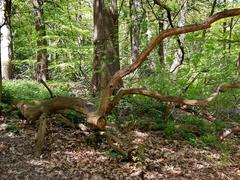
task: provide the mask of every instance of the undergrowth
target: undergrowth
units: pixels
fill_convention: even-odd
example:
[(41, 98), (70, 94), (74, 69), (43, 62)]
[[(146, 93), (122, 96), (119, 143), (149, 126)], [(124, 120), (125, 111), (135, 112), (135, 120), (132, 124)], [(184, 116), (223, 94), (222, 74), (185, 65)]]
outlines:
[(212, 122), (189, 113), (183, 112), (179, 115), (173, 111), (169, 115), (167, 119), (163, 117), (166, 108), (166, 104), (161, 102), (156, 101), (150, 98), (137, 96), (138, 97), (126, 97), (121, 100), (117, 108), (114, 112), (114, 116), (112, 118), (115, 122), (118, 127), (123, 128), (133, 128), (140, 129), (146, 131), (157, 131), (161, 133), (164, 138), (182, 140), (186, 140), (193, 146), (200, 148), (209, 147), (226, 151), (227, 147), (219, 140), (219, 133), (225, 128), (226, 128), (232, 125), (229, 122), (221, 120), (216, 120)]
[[(18, 101), (23, 100), (27, 101), (34, 100), (46, 99), (50, 98), (47, 90), (42, 84), (35, 81), (23, 80), (15, 80), (13, 81), (3, 81), (3, 93), (2, 102), (8, 104), (9, 104), (14, 101)], [(59, 84), (58, 86), (53, 82), (48, 82), (48, 84), (52, 91), (55, 96), (63, 96), (68, 94), (67, 90), (68, 90), (67, 84)]]

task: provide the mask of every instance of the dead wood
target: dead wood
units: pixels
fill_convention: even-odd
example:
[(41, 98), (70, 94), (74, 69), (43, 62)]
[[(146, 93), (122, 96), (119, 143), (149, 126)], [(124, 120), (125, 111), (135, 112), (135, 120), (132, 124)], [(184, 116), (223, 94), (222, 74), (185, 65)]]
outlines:
[(86, 115), (96, 110), (95, 105), (87, 101), (80, 98), (72, 97), (56, 97), (51, 99), (40, 101), (36, 101), (32, 103), (19, 102), (17, 105), (18, 108), (22, 114), (26, 119), (34, 121), (38, 119), (43, 113), (54, 113), (60, 110), (63, 110), (70, 109), (75, 111)]
[(220, 136), (219, 139), (222, 141), (227, 137), (232, 134), (239, 133), (240, 133), (240, 126), (234, 126), (234, 127), (226, 129), (225, 128), (223, 132)]
[(42, 150), (44, 146), (45, 135), (47, 130), (47, 121), (48, 115), (45, 113), (43, 113), (40, 117), (39, 125), (36, 137), (36, 142), (34, 150), (34, 153), (35, 157), (39, 157), (41, 155), (42, 151)]

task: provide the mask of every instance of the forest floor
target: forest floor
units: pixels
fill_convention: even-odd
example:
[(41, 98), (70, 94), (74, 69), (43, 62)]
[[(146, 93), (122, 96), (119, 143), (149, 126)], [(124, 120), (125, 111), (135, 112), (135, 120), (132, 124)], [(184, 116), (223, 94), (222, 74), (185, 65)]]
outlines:
[[(110, 147), (104, 142), (100, 143), (95, 148), (87, 143), (84, 135), (81, 130), (66, 128), (52, 124), (49, 128), (46, 143), (46, 147), (40, 159), (34, 158), (33, 151), (36, 129), (31, 125), (21, 125), (17, 133), (7, 132), (4, 128), (4, 123), (7, 120), (1, 117), (0, 122), (0, 179), (3, 180), (21, 179), (28, 180), (36, 179), (41, 180), (52, 179), (56, 180), (65, 179), (90, 179), (94, 180), (111, 179), (201, 179), (205, 180), (212, 179), (240, 179), (240, 145), (236, 143), (231, 145), (231, 153), (225, 153), (209, 148), (198, 148), (191, 146), (187, 141), (168, 140), (164, 138), (157, 132), (144, 132), (136, 129), (116, 131), (121, 138), (127, 140), (126, 144), (134, 143), (143, 144), (141, 155), (137, 157), (135, 162), (121, 161), (121, 157), (116, 157), (110, 151)], [(237, 137), (230, 137), (225, 141), (231, 141), (235, 138), (238, 143)]]

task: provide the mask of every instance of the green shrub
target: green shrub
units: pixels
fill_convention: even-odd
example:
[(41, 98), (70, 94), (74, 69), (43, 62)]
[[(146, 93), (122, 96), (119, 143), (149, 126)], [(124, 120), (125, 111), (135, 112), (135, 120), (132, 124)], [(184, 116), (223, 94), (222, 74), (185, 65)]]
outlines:
[(209, 146), (216, 147), (216, 146), (219, 142), (217, 137), (213, 135), (205, 134), (207, 135), (204, 135), (199, 138), (201, 142), (202, 141), (206, 146)]
[(74, 111), (69, 111), (71, 110), (67, 111), (64, 115), (68, 119), (75, 124), (84, 123), (85, 121), (85, 120), (84, 116)]

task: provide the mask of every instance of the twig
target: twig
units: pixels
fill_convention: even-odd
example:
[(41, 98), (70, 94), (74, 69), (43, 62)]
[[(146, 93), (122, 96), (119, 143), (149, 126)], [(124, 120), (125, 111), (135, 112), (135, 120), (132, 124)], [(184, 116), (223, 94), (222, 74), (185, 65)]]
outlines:
[(51, 98), (54, 98), (55, 97), (52, 92), (51, 90), (46, 83), (46, 82), (41, 79), (38, 81), (43, 84), (46, 89), (47, 89), (49, 93)]

